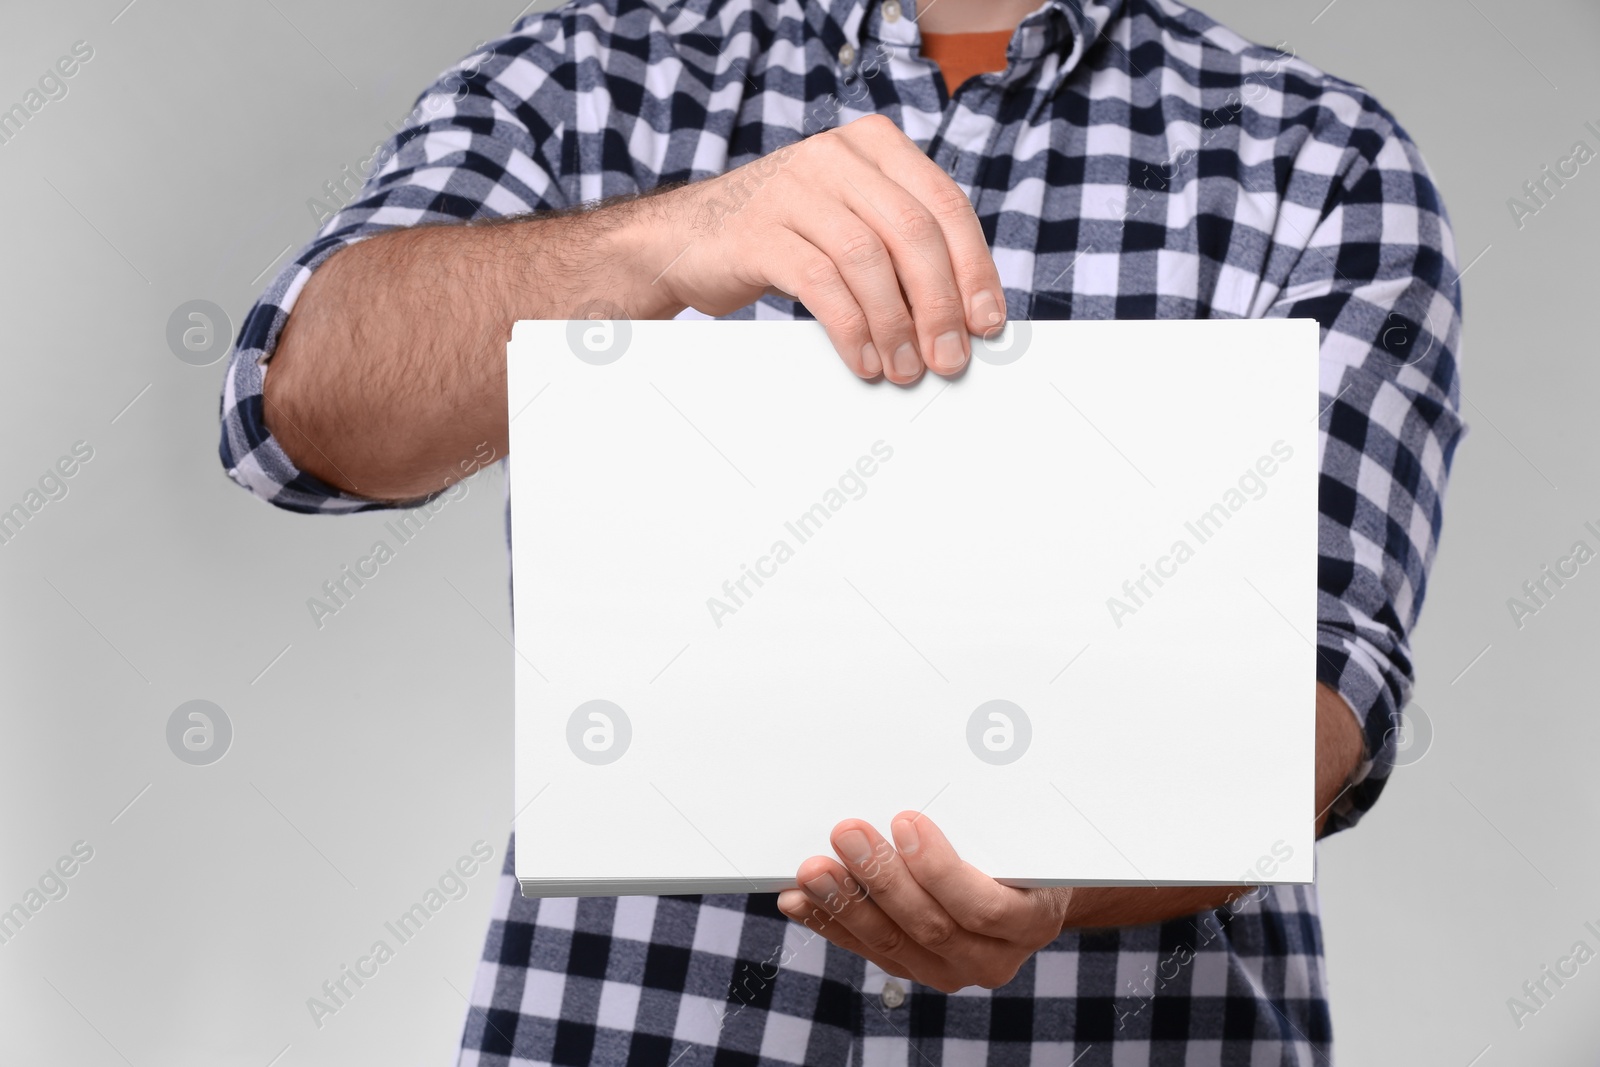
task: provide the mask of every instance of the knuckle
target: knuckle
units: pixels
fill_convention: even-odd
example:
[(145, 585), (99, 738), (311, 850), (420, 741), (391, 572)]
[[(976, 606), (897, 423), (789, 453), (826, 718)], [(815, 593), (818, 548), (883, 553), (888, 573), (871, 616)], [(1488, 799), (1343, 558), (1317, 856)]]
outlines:
[(885, 115), (881, 113), (872, 113), (846, 125), (844, 129), (856, 127), (865, 132), (877, 134), (882, 134), (892, 130), (898, 132), (898, 127)]
[(858, 309), (824, 324), (828, 328), (837, 335), (865, 344), (870, 336), (870, 328), (867, 318)]
[(888, 925), (871, 938), (868, 943), (872, 949), (886, 956), (893, 957), (907, 947), (909, 940), (905, 932), (896, 925)]
[(986, 935), (995, 935), (1004, 926), (1004, 916), (1001, 909), (992, 901), (984, 900), (973, 905), (967, 924), (974, 932)]
[(916, 303), (915, 312), (919, 322), (931, 324), (956, 324), (964, 321), (964, 313), (959, 295), (942, 286), (932, 293), (926, 294)]
[(975, 983), (987, 989), (995, 989), (1009, 984), (1017, 974), (1019, 967), (1008, 965), (988, 965), (979, 969), (975, 976)]
[(860, 882), (846, 875), (845, 882), (836, 898), (839, 903), (838, 911), (842, 912), (847, 909), (854, 911), (867, 901), (869, 894), (867, 888)]
[(839, 248), (839, 257), (844, 263), (857, 268), (869, 268), (878, 266), (887, 260), (887, 250), (877, 236), (868, 231), (861, 231), (846, 235)]
[(801, 277), (804, 282), (815, 289), (828, 290), (839, 285), (839, 276), (835, 265), (824, 257), (817, 257), (812, 259), (802, 268)]
[(884, 899), (892, 897), (897, 889), (896, 881), (891, 872), (881, 865), (873, 861), (857, 872), (853, 872), (869, 897)]
[(941, 184), (939, 188), (928, 196), (927, 208), (936, 216), (942, 218), (958, 218), (975, 213), (972, 203), (964, 192), (958, 187), (952, 184)]
[(930, 212), (918, 203), (906, 206), (897, 212), (893, 220), (896, 232), (907, 241), (918, 243), (931, 239), (939, 230), (938, 222)]
[(902, 896), (908, 891), (916, 888), (914, 880), (901, 860), (892, 851), (882, 856), (875, 855), (864, 872), (871, 894), (881, 897)]
[(878, 336), (895, 339), (894, 348), (903, 340), (911, 340), (915, 342), (914, 325), (905, 310), (904, 306), (885, 302), (874, 302), (867, 310), (867, 315), (876, 328)]
[(969, 253), (957, 253), (952, 256), (952, 264), (958, 277), (971, 279), (985, 277), (995, 272), (993, 257), (985, 250)]
[[(852, 915), (851, 906), (854, 902), (842, 892), (829, 892), (826, 897), (813, 896), (808, 902), (813, 914), (820, 915), (833, 919), (849, 920)], [(809, 896), (813, 891), (809, 888), (806, 891)]]
[(850, 146), (847, 131), (849, 127), (834, 127), (805, 139), (800, 143), (815, 163), (831, 166), (836, 166), (846, 158), (855, 154), (855, 150)]
[(917, 922), (913, 935), (919, 943), (936, 952), (951, 945), (957, 937), (959, 927), (947, 916), (934, 914)]

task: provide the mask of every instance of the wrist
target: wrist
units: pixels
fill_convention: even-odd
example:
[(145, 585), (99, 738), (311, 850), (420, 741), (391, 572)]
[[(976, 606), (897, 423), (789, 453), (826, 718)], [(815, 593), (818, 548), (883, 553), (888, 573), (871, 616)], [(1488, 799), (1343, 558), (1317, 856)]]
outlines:
[(678, 231), (669, 193), (644, 195), (597, 211), (605, 217), (595, 236), (600, 261), (612, 267), (612, 284), (605, 293), (605, 299), (617, 301), (628, 317), (638, 319), (665, 319), (674, 317), (688, 307), (690, 302), (677, 291), (672, 269), (690, 241)]

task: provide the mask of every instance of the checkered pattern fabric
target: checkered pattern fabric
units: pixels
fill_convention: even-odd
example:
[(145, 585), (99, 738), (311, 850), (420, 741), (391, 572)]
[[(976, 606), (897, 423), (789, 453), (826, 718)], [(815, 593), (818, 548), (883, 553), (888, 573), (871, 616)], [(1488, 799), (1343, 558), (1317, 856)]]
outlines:
[(500, 878), (490, 930), (468, 1013), (459, 1067), (554, 1065), (753, 1067), (802, 1064), (829, 1067), (1068, 1067), (1329, 1064), (1330, 1022), (1324, 987), (1320, 925), (1313, 886), (1259, 887), (1223, 908), (1159, 924), (1067, 933), (1035, 955), (1005, 987), (946, 994), (892, 977), (778, 913), (773, 895), (526, 899), (520, 896), (509, 851)]
[[(1298, 60), (1289, 46), (1259, 47), (1171, 0), (1048, 0), (1017, 28), (1004, 70), (949, 88), (920, 50), (913, 0), (579, 0), (529, 17), (444, 75), (421, 97), (411, 122), (381, 150), (365, 186), (275, 278), (244, 321), (223, 387), (221, 459), (232, 479), (282, 508), (326, 514), (389, 506), (337, 491), (296, 468), (265, 428), (260, 390), (269, 359), (298, 295), (315, 268), (345, 246), (392, 228), (549, 210), (718, 174), (808, 135), (874, 112), (889, 116), (967, 191), (992, 247), (1012, 318), (1313, 317), (1322, 325), (1318, 679), (1343, 694), (1363, 726), (1368, 755), (1330, 815), (1330, 829), (1346, 829), (1372, 806), (1390, 771), (1413, 674), (1408, 646), (1439, 535), (1447, 473), (1461, 433), (1457, 376), (1460, 303), (1455, 240), (1429, 172), (1409, 136), (1367, 92)], [(1328, 1062), (1330, 1038), (1314, 887), (1271, 888), (1233, 907), (1143, 928), (1064, 933), (1003, 989), (949, 995), (897, 984), (864, 961), (805, 936), (764, 895), (526, 901), (514, 890), (509, 858), (465, 1033), (462, 1064), (1260, 1064)], [(731, 317), (785, 320), (808, 313), (792, 301), (768, 297)]]

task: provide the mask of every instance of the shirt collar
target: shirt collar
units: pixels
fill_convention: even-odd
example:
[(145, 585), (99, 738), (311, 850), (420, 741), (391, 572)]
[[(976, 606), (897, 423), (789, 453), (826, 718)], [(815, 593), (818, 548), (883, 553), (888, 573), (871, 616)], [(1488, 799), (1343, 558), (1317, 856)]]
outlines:
[[(1053, 70), (1048, 70), (1049, 84), (1043, 86), (1046, 96), (1055, 94), (1094, 43), (1123, 8), (1125, 0), (1044, 0), (1040, 7), (1021, 21), (1008, 49), (1009, 66), (1003, 77), (1003, 84), (1012, 85), (1038, 72), (1050, 56), (1057, 59)], [(859, 57), (863, 33), (887, 42), (910, 42), (915, 36), (913, 17), (917, 0), (899, 0), (905, 14), (893, 24), (881, 17), (881, 0), (813, 0), (813, 9), (825, 13), (822, 37), (835, 54), (847, 43)]]

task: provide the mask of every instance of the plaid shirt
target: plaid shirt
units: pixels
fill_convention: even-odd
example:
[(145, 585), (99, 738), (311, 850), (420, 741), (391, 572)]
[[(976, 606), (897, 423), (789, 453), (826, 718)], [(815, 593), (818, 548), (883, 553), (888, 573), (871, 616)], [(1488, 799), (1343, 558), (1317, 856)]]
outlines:
[[(1322, 324), (1318, 676), (1350, 703), (1364, 730), (1368, 755), (1329, 818), (1341, 830), (1371, 807), (1395, 761), (1397, 728), (1413, 679), (1408, 643), (1440, 532), (1446, 475), (1461, 432), (1456, 362), (1460, 303), (1455, 243), (1434, 183), (1409, 136), (1369, 94), (1278, 49), (1254, 45), (1174, 0), (1048, 0), (1015, 31), (1005, 72), (976, 77), (949, 94), (932, 62), (920, 56), (911, 0), (747, 0), (678, 4), (649, 0), (579, 0), (526, 18), (429, 88), (407, 126), (381, 150), (363, 189), (275, 279), (243, 322), (222, 397), (222, 461), (232, 479), (282, 508), (326, 514), (389, 506), (342, 493), (297, 470), (263, 426), (261, 380), (282, 328), (311, 272), (342, 247), (391, 228), (542, 211), (721, 173), (816, 132), (876, 111), (890, 117), (968, 192), (994, 253), (1012, 318), (1313, 317)], [(1325, 1063), (1332, 1049), (1315, 887), (1271, 887), (1217, 910), (1143, 927), (1063, 933), (1003, 988), (947, 994), (896, 980), (782, 917), (769, 894), (525, 900), (515, 888), (509, 851), (467, 1022), (461, 1064), (1201, 1064)], [(767, 297), (732, 318), (788, 319), (808, 313), (791, 301)]]

